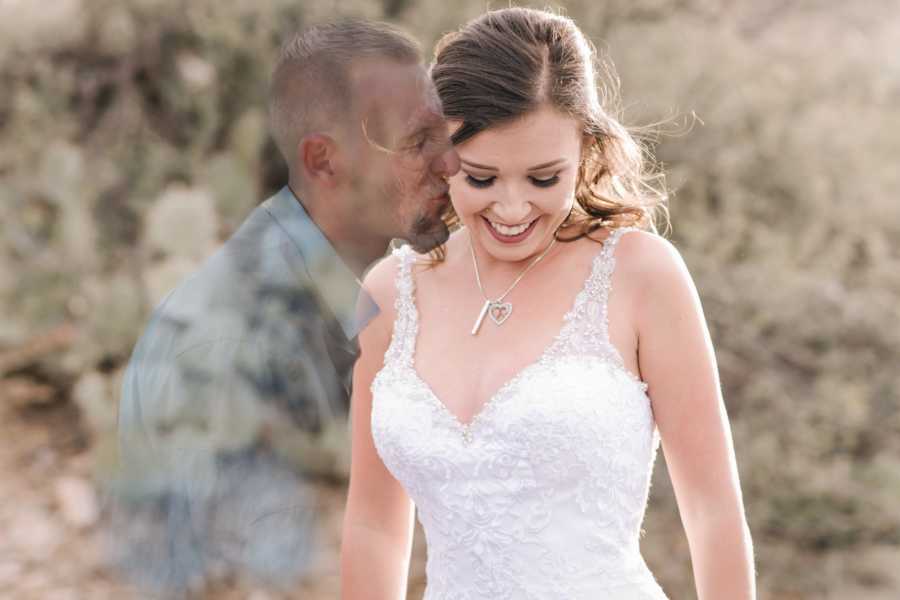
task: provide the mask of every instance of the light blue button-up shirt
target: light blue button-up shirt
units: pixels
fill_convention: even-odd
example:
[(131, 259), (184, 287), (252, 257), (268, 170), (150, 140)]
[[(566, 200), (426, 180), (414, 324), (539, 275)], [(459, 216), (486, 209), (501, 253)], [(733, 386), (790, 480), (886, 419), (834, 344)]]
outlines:
[(286, 238), (280, 247), (288, 264), (295, 268), (299, 256), (308, 279), (313, 282), (316, 290), (324, 299), (341, 324), (347, 338), (352, 340), (379, 309), (360, 287), (360, 282), (352, 271), (340, 258), (331, 243), (311, 219), (306, 211), (288, 187), (284, 188), (262, 205), (284, 232)]
[[(349, 408), (349, 373), (357, 354), (354, 337), (379, 310), (287, 186), (257, 207), (218, 251), (163, 298), (154, 310), (124, 373), (119, 410), (120, 468), (112, 485), (125, 510), (136, 510), (150, 500), (167, 507), (159, 525), (166, 534), (156, 540), (160, 551), (124, 565), (145, 579), (149, 568), (163, 587), (175, 587), (193, 577), (237, 538), (244, 546), (234, 564), (253, 571), (255, 577), (297, 574), (309, 534), (309, 513), (296, 508), (304, 504), (300, 474), (322, 468), (321, 455), (313, 465), (305, 453), (284, 455), (293, 442), (310, 449), (323, 432), (345, 431)], [(217, 515), (230, 523), (231, 543), (207, 520)], [(124, 550), (152, 542), (122, 535)]]

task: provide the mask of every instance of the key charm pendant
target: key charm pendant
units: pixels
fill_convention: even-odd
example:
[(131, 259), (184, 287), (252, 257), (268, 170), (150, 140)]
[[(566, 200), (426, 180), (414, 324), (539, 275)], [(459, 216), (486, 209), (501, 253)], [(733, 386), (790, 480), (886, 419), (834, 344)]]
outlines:
[(481, 310), (472, 330), (471, 331), (471, 335), (476, 335), (479, 330), (484, 319), (487, 314), (491, 304), (491, 300), (486, 300)]

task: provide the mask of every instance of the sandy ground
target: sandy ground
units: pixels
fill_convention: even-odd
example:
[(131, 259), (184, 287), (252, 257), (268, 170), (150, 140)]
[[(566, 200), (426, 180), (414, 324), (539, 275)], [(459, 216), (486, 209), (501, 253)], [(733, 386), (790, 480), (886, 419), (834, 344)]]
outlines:
[[(108, 551), (110, 536), (114, 537), (91, 476), (95, 457), (81, 426), (77, 408), (66, 402), (20, 406), (4, 401), (0, 408), (0, 501), (0, 600), (121, 600), (157, 598), (128, 584), (113, 565)], [(759, 600), (856, 599), (880, 600), (897, 599), (900, 588), (900, 552), (894, 547), (869, 548), (862, 552), (827, 555), (805, 555), (760, 535), (754, 538), (760, 563)], [(261, 589), (250, 582), (226, 577), (193, 590), (186, 598), (226, 600), (267, 600), (330, 599), (339, 597), (339, 554), (345, 486), (322, 484), (316, 487), (318, 523), (321, 543), (306, 577), (290, 590)], [(651, 569), (672, 599), (693, 597), (688, 547), (671, 494), (671, 489), (658, 461), (648, 514), (644, 524), (643, 552)], [(408, 599), (421, 600), (425, 581), (425, 547), (423, 531), (417, 521), (411, 564)]]

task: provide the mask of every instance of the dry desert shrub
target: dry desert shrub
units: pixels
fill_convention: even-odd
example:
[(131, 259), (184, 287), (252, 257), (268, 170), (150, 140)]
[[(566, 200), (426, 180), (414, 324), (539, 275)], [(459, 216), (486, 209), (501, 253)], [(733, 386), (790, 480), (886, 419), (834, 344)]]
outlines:
[[(900, 108), (900, 61), (895, 50), (900, 11), (894, 2), (763, 2), (613, 0), (566, 3), (566, 9), (613, 61), (621, 78), (626, 123), (663, 122), (645, 141), (657, 153), (673, 190), (671, 237), (683, 254), (700, 290), (717, 353), (758, 560), (762, 598), (866, 597), (900, 591), (895, 566), (900, 560), (900, 290)], [(100, 448), (114, 423), (116, 379), (152, 305), (235, 227), (252, 207), (283, 182), (284, 171), (264, 128), (265, 82), (280, 38), (286, 30), (335, 14), (328, 3), (134, 0), (128, 3), (73, 1), (46, 4), (0, 3), (0, 293), (0, 350), (9, 365), (0, 376), (58, 390), (57, 403), (77, 397), (87, 438)], [(689, 560), (663, 461), (658, 462), (643, 548), (672, 597), (686, 597), (691, 587)], [(481, 2), (358, 1), (340, 5), (344, 13), (394, 19), (428, 43), (484, 9)], [(25, 354), (35, 333), (73, 324), (81, 337), (51, 352)], [(205, 225), (179, 234), (178, 224), (187, 220)]]

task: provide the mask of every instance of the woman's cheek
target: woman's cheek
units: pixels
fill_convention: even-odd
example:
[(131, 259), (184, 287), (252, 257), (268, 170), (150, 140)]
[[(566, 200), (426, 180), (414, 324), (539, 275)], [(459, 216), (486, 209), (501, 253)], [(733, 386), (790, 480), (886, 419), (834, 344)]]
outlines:
[(479, 206), (479, 202), (469, 191), (464, 188), (464, 184), (457, 184), (451, 181), (450, 188), (450, 196), (454, 209), (458, 216), (465, 219), (482, 210)]

